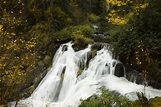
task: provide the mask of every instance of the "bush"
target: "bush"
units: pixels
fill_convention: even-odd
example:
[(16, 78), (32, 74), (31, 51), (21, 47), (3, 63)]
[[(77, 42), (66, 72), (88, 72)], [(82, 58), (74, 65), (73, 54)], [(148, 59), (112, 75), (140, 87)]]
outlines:
[(74, 39), (74, 46), (75, 46), (80, 49), (85, 49), (83, 48), (87, 47), (87, 45), (94, 42), (94, 40), (90, 38), (83, 37), (82, 35), (75, 35), (73, 39)]
[[(92, 27), (91, 29), (90, 26), (86, 25), (82, 25), (80, 26), (71, 26), (67, 27), (64, 29), (54, 34), (56, 35), (53, 35), (52, 40), (55, 41), (60, 42), (72, 40), (76, 40), (76, 38), (80, 38), (84, 37), (89, 38), (92, 38), (92, 36), (91, 36), (93, 33)], [(89, 39), (86, 40), (88, 41)]]
[(64, 41), (71, 40), (71, 33), (70, 28), (66, 28), (58, 32), (56, 32), (52, 38), (52, 41), (56, 42), (60, 42)]
[(93, 96), (89, 98), (86, 100), (82, 100), (82, 102), (80, 106), (78, 107), (129, 107), (131, 105), (131, 101), (126, 98), (127, 97), (119, 96), (121, 97), (117, 96), (116, 96), (111, 93), (107, 90), (104, 90), (101, 95), (97, 97), (93, 97)]

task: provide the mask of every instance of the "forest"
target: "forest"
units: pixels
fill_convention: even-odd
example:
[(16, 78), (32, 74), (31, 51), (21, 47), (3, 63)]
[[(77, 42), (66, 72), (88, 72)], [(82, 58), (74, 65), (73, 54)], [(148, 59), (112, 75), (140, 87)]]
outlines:
[[(97, 40), (100, 42), (110, 43), (112, 46), (112, 50), (116, 57), (119, 56), (119, 60), (126, 66), (128, 73), (133, 69), (138, 71), (145, 78), (149, 85), (157, 89), (161, 89), (161, 0), (1, 0), (0, 7), (0, 97), (0, 106), (4, 106), (10, 101), (17, 101), (22, 98), (30, 96), (37, 85), (35, 85), (36, 77), (40, 77), (40, 74), (51, 66), (52, 59), (60, 44), (65, 43), (69, 41), (73, 41), (78, 50), (84, 48), (90, 43), (96, 42), (93, 36), (93, 32), (104, 32), (104, 34), (109, 36), (103, 40)], [(132, 103), (128, 100), (123, 98), (121, 99), (117, 98), (109, 93), (105, 91), (103, 96), (103, 100), (98, 99), (90, 101), (92, 102), (84, 101), (80, 107), (100, 107), (100, 104), (108, 107), (110, 102), (107, 101), (112, 96), (113, 100), (119, 102), (120, 107), (130, 106), (135, 107), (139, 106), (146, 107), (160, 107), (161, 98), (156, 98), (148, 100), (142, 95), (138, 95), (140, 100)], [(94, 25), (100, 26), (95, 30), (91, 27)], [(92, 106), (93, 102), (95, 106)]]

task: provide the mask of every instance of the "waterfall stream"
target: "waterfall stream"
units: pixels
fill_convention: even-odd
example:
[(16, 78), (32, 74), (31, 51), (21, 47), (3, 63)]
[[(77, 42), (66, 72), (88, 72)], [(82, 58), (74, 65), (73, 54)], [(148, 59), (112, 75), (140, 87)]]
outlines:
[[(75, 52), (73, 48), (72, 49), (72, 44), (70, 41), (69, 43), (63, 44), (60, 47), (57, 51), (54, 57), (52, 66), (50, 70), (46, 76), (43, 79), (30, 97), (26, 99), (22, 100), (19, 101), (17, 106), (20, 107), (68, 107), (70, 104), (70, 107), (76, 107), (81, 103), (79, 99), (86, 99), (92, 95), (95, 94), (100, 94), (101, 92), (99, 88), (104, 87), (110, 91), (115, 91), (121, 94), (126, 96), (130, 99), (132, 100), (136, 100), (137, 99), (136, 92), (144, 92), (147, 98), (152, 98), (156, 96), (161, 96), (161, 90), (154, 89), (150, 87), (144, 87), (143, 85), (139, 85), (129, 81), (125, 77), (118, 77), (114, 75), (115, 73), (115, 67), (117, 63), (121, 63), (119, 61), (112, 58), (112, 54), (109, 50), (107, 46), (98, 51), (95, 57), (91, 59), (89, 63), (88, 62), (88, 55), (91, 51), (91, 45), (90, 45), (85, 49), (78, 51)], [(14, 105), (12, 101), (9, 105), (12, 106)], [(81, 66), (83, 66), (81, 70), (80, 69)]]

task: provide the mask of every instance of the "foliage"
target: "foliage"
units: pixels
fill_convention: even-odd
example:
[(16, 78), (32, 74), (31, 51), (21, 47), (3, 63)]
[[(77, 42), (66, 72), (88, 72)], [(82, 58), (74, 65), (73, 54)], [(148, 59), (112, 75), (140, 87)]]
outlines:
[(82, 102), (80, 106), (78, 107), (129, 107), (131, 104), (131, 100), (130, 102), (127, 98), (120, 96), (121, 97), (117, 96), (116, 96), (111, 93), (107, 90), (104, 90), (100, 96), (96, 97), (91, 97), (86, 100), (82, 100)]
[(151, 98), (149, 101), (149, 102), (151, 106), (152, 107), (160, 107), (161, 105), (161, 97), (154, 97), (156, 98)]
[[(43, 56), (43, 55), (47, 53), (45, 49), (50, 43), (49, 44), (50, 40), (49, 34), (52, 32), (50, 30), (52, 29), (49, 23), (45, 22), (43, 22), (35, 24), (36, 22), (40, 22), (43, 18), (42, 17), (43, 12), (42, 8), (38, 7), (37, 6), (37, 5), (42, 3), (35, 4), (35, 1), (31, 2), (32, 1), (12, 0), (2, 0), (0, 6), (0, 11), (1, 9), (0, 16), (0, 23), (1, 21), (0, 28), (0, 60), (0, 69), (1, 73), (0, 82), (1, 82), (0, 87), (1, 100), (0, 103), (4, 103), (11, 100), (14, 100), (18, 99), (21, 88), (22, 89), (30, 84), (26, 79), (35, 68), (38, 62)], [(30, 7), (31, 8), (26, 8), (26, 7)]]
[(127, 24), (127, 20), (125, 18), (118, 15), (115, 10), (111, 10), (109, 14), (108, 15), (107, 20), (108, 18), (108, 22), (111, 22), (113, 24), (123, 25)]
[[(59, 42), (62, 41), (76, 40), (77, 36), (79, 38), (84, 37), (91, 38), (91, 36), (93, 33), (92, 27), (91, 29), (90, 26), (86, 25), (81, 25), (79, 26), (71, 26), (67, 27), (64, 29), (58, 32), (53, 36), (52, 40), (55, 41)], [(89, 40), (88, 38), (87, 41)]]
[(74, 37), (74, 46), (79, 47), (77, 48), (82, 49), (88, 46), (88, 44), (90, 44), (94, 42), (94, 40), (90, 38), (83, 37), (82, 35), (78, 35)]
[[(116, 54), (117, 52), (120, 57), (120, 60), (127, 65), (139, 71), (144, 75), (145, 79), (149, 79), (149, 83), (153, 86), (158, 86), (155, 84), (158, 84), (160, 80), (160, 74), (161, 70), (160, 70), (159, 66), (157, 66), (160, 60), (160, 54), (161, 50), (160, 43), (161, 35), (160, 37), (161, 32), (157, 29), (160, 29), (160, 24), (157, 23), (161, 23), (161, 18), (159, 17), (161, 14), (159, 10), (160, 10), (160, 6), (159, 1), (150, 1), (148, 2), (144, 2), (140, 4), (136, 3), (135, 4), (132, 9), (132, 11), (126, 13), (124, 17), (125, 19), (128, 16), (132, 17), (127, 19), (127, 23), (120, 28), (118, 26), (118, 32), (113, 35), (112, 34), (112, 38), (115, 42), (113, 44)], [(153, 20), (153, 17), (156, 17), (156, 20)], [(156, 82), (151, 82), (151, 81), (155, 81)]]
[(88, 17), (89, 21), (93, 23), (95, 23), (99, 18), (100, 17), (94, 14), (89, 14)]
[(137, 93), (138, 98), (139, 99), (135, 101), (131, 101), (126, 98), (127, 97), (120, 96), (116, 96), (112, 94), (112, 93), (107, 90), (104, 90), (102, 94), (99, 96), (93, 96), (89, 98), (86, 100), (80, 100), (82, 101), (81, 105), (78, 106), (81, 107), (160, 107), (161, 105), (160, 100), (161, 102), (161, 98), (159, 97), (157, 97), (149, 99), (146, 98), (143, 93)]
[[(160, 56), (161, 50), (160, 46), (161, 41), (160, 34), (161, 25), (160, 27), (161, 19), (161, 8), (159, 0), (152, 0), (154, 1), (147, 0), (144, 3), (144, 0), (126, 0), (122, 1), (118, 0), (106, 0), (109, 2), (107, 4), (105, 0), (74, 0), (69, 1), (65, 0), (1, 0), (0, 7), (0, 69), (1, 73), (0, 82), (0, 93), (2, 97), (0, 104), (13, 100), (18, 100), (20, 97), (20, 93), (24, 87), (29, 87), (33, 79), (35, 75), (36, 77), (35, 67), (40, 60), (42, 60), (48, 65), (48, 58), (54, 56), (53, 55), (53, 49), (56, 48), (59, 43), (65, 42), (70, 40), (74, 40), (76, 45), (84, 47), (89, 43), (93, 42), (91, 35), (93, 31), (90, 27), (91, 23), (96, 23), (101, 27), (101, 31), (105, 31), (107, 28), (116, 31), (112, 33), (112, 37), (115, 42), (114, 48), (121, 57), (124, 62), (134, 65), (138, 65), (137, 68), (139, 68), (147, 74), (152, 76), (151, 78), (156, 82), (152, 85), (158, 86), (158, 84), (161, 80), (161, 71), (159, 67)], [(108, 19), (109, 23), (105, 23), (107, 21), (105, 16), (109, 8), (110, 8), (107, 19)], [(79, 25), (82, 24), (87, 24), (87, 21), (89, 25)], [(48, 55), (50, 56), (47, 58), (44, 56)]]
[(161, 97), (157, 97), (149, 99), (149, 100), (145, 97), (143, 93), (137, 93), (137, 95), (139, 99), (133, 102), (131, 106), (129, 107), (160, 107), (161, 105)]
[(124, 25), (128, 23), (130, 19), (131, 19), (135, 16), (141, 13), (139, 12), (144, 9), (148, 6), (148, 4), (146, 1), (145, 3), (141, 1), (138, 2), (130, 0), (121, 1), (119, 0), (108, 0), (106, 1), (112, 5), (112, 8), (109, 13), (107, 18), (108, 22), (112, 23), (113, 24), (120, 25)]
[[(84, 45), (83, 46), (89, 43), (93, 42), (90, 35), (94, 32), (90, 27), (86, 25), (82, 26), (76, 26), (81, 23), (85, 23), (88, 19), (86, 12), (88, 10), (83, 8), (88, 0), (81, 2), (78, 0), (74, 1), (50, 0), (33, 0), (29, 1), (25, 0), (1, 0), (0, 7), (0, 50), (0, 67), (1, 75), (0, 80), (1, 84), (0, 85), (0, 93), (2, 97), (0, 104), (13, 100), (19, 99), (23, 88), (28, 88), (33, 81), (33, 77), (37, 75), (35, 71), (35, 67), (37, 66), (38, 62), (42, 60), (46, 65), (44, 66), (48, 66), (49, 61), (46, 61), (46, 55), (52, 57), (55, 49), (59, 44), (68, 40), (76, 40), (76, 43), (83, 41)], [(89, 12), (90, 15), (93, 12), (98, 11), (96, 7), (93, 6), (96, 4), (91, 4), (91, 9)], [(101, 3), (97, 0), (93, 3)], [(103, 4), (99, 4), (101, 9)], [(28, 76), (31, 79), (27, 79)]]
[(64, 28), (72, 23), (72, 20), (65, 11), (64, 12), (62, 8), (55, 5), (56, 6), (49, 7), (46, 9), (45, 14), (46, 17), (48, 22), (48, 26), (49, 24), (50, 26), (51, 31), (52, 29), (56, 30), (60, 30)]

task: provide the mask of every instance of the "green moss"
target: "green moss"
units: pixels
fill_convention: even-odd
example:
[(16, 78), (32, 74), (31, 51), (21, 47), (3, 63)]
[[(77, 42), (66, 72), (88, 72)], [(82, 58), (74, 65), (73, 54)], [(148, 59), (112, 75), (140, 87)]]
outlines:
[(77, 72), (77, 77), (82, 74), (83, 70), (84, 69), (80, 68), (79, 69)]
[(84, 37), (82, 35), (78, 35), (74, 37), (74, 45), (80, 49), (82, 49), (86, 47), (88, 46), (86, 45), (93, 43), (95, 41), (93, 39)]
[(35, 89), (34, 85), (33, 87), (32, 85), (29, 90), (29, 94), (32, 94)]
[(150, 98), (149, 103), (152, 105), (149, 107), (161, 107), (161, 97), (156, 97), (151, 99)]
[(90, 26), (86, 25), (81, 25), (79, 26), (71, 26), (67, 27), (60, 31), (55, 33), (56, 34), (52, 37), (52, 41), (61, 42), (69, 40), (75, 40), (75, 38), (82, 36), (82, 37), (91, 38), (91, 36), (93, 33), (92, 27), (91, 29)]
[(0, 107), (7, 107), (7, 105), (0, 105)]
[(92, 58), (94, 58), (97, 54), (97, 50), (95, 49), (93, 50), (92, 51)]
[(49, 64), (51, 61), (51, 57), (47, 55), (46, 54), (43, 60), (43, 61), (45, 64)]
[(89, 102), (90, 101), (83, 101), (82, 99), (83, 103), (78, 107), (99, 107), (100, 100), (96, 99)]
[(61, 81), (63, 81), (64, 77), (64, 73), (62, 73), (61, 76)]
[(137, 96), (140, 98), (138, 100), (134, 101), (130, 107), (161, 107), (161, 97), (158, 97), (152, 98), (148, 100), (145, 96), (140, 94), (142, 96)]

